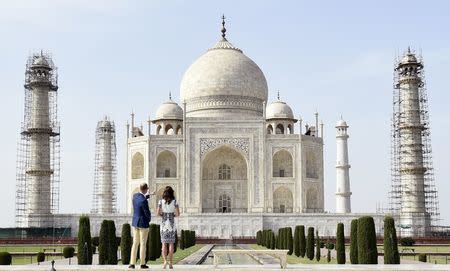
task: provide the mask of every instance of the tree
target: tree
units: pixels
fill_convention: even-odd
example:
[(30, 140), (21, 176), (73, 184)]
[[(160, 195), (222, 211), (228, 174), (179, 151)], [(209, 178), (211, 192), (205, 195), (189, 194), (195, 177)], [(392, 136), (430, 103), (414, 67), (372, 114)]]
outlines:
[(400, 264), (400, 259), (398, 249), (398, 244), (396, 232), (394, 219), (390, 216), (386, 216), (384, 220), (384, 264)]
[(358, 219), (357, 233), (358, 251), (358, 264), (378, 264), (378, 259), (377, 261), (378, 255), (376, 241), (376, 237), (375, 226), (373, 218), (369, 216), (365, 216)]
[(305, 229), (305, 228), (302, 224), (299, 229), (299, 247), (300, 257), (305, 257), (306, 249)]
[(308, 259), (313, 260), (314, 256), (314, 227), (309, 227), (308, 229), (308, 233), (306, 243), (306, 255)]
[(158, 257), (158, 241), (157, 239), (161, 237), (157, 236), (157, 225), (152, 223), (149, 227), (149, 234), (147, 244), (147, 256), (148, 260), (153, 261), (155, 261)]
[(37, 259), (38, 265), (42, 262), (46, 261), (45, 260), (45, 256), (44, 252), (38, 252), (37, 255)]
[(121, 251), (121, 258), (122, 264), (126, 265), (130, 263), (130, 261), (132, 242), (131, 229), (130, 224), (126, 223), (122, 225), (121, 237), (121, 241), (120, 245)]
[(350, 262), (353, 264), (358, 264), (358, 244), (357, 235), (358, 221), (357, 219), (353, 219), (351, 222), (351, 227), (350, 246)]
[(321, 248), (320, 237), (319, 239), (318, 231), (316, 231), (316, 260), (319, 261), (320, 261), (321, 256), (320, 252)]
[(287, 227), (287, 248), (289, 251), (288, 250), (288, 255), (292, 255), (293, 251), (293, 242), (292, 229), (291, 227)]
[(258, 245), (261, 245), (261, 230), (258, 230), (256, 236), (256, 240)]
[(108, 264), (113, 265), (117, 265), (118, 261), (118, 259), (117, 252), (119, 243), (116, 235), (116, 231), (115, 222), (112, 220), (108, 220), (108, 240), (109, 244), (108, 249)]
[(67, 246), (63, 248), (63, 254), (64, 258), (69, 259), (69, 266), (71, 263), (71, 258), (74, 257), (75, 248), (71, 246)]
[(77, 256), (78, 264), (81, 265), (88, 265), (92, 264), (92, 243), (90, 229), (90, 221), (88, 216), (84, 215), (82, 215), (79, 220), (78, 242), (77, 245)]
[(109, 237), (108, 234), (109, 234), (108, 230), (109, 224), (108, 220), (103, 220), (101, 224), (99, 236), (99, 247), (98, 245), (99, 263), (101, 265), (105, 265), (109, 263), (108, 256)]
[[(160, 236), (160, 225), (158, 224), (156, 225), (157, 229), (156, 239), (157, 245), (156, 258), (160, 258), (162, 253), (161, 248), (162, 250), (162, 244)], [(176, 240), (177, 242), (176, 232), (175, 234), (174, 252), (175, 254), (176, 250)]]
[(300, 226), (296, 226), (294, 232), (294, 248), (293, 246), (294, 251), (294, 255), (298, 257), (300, 256)]
[(336, 255), (337, 263), (340, 264), (345, 264), (346, 260), (345, 249), (345, 245), (344, 228), (344, 224), (342, 223), (338, 223), (337, 227), (336, 240)]
[(185, 236), (185, 230), (181, 230), (180, 241), (180, 249), (183, 250), (185, 249), (185, 239), (184, 234)]
[(271, 232), (271, 242), (270, 249), (274, 250), (275, 248), (276, 239), (275, 234), (272, 230)]
[(8, 252), (0, 252), (0, 265), (11, 265), (12, 261), (12, 257), (10, 253)]
[(331, 260), (331, 251), (329, 248), (327, 251), (327, 262), (329, 263)]

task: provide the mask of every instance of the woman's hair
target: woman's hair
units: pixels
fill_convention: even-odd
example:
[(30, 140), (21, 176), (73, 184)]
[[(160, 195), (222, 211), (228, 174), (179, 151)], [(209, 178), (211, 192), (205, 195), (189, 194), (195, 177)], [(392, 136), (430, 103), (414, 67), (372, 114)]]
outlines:
[(166, 186), (166, 187), (163, 193), (162, 197), (168, 205), (169, 204), (170, 204), (172, 200), (174, 200), (175, 199), (174, 195), (174, 191), (171, 186)]

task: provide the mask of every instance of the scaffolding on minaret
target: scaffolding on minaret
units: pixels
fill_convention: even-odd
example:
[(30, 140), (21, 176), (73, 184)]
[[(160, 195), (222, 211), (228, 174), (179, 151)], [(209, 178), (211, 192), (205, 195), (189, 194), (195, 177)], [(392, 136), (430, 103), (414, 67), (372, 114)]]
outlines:
[(57, 101), (58, 79), (57, 70), (49, 53), (41, 51), (30, 56), (27, 60), (25, 74), (24, 95), (24, 119), (21, 125), (21, 131), (17, 151), (15, 223), (17, 227), (53, 227), (52, 215), (58, 213), (59, 209), (60, 157), (60, 124), (57, 118)]
[(116, 139), (114, 122), (105, 117), (104, 119), (98, 122), (96, 130), (95, 165), (94, 185), (93, 194), (93, 203), (91, 213), (106, 214), (117, 213), (117, 200), (116, 161)]
[[(389, 193), (389, 211), (402, 217), (409, 215), (412, 219), (419, 218), (419, 212), (409, 211), (420, 204), (408, 202), (414, 200), (423, 201), (424, 213), (428, 220), (428, 225), (424, 232), (428, 235), (437, 231), (440, 224), (438, 193), (435, 184), (431, 142), (430, 124), (427, 92), (424, 73), (422, 56), (417, 56), (408, 49), (403, 58), (397, 58), (395, 63), (394, 72), (393, 99), (393, 112), (391, 126), (391, 189)], [(418, 107), (413, 105), (412, 98), (403, 92), (410, 92), (411, 80), (417, 80), (418, 100)], [(404, 223), (400, 222), (398, 226), (406, 231), (414, 226), (414, 222), (410, 223)], [(412, 119), (417, 110), (420, 117), (415, 125)], [(405, 65), (406, 56), (413, 56), (413, 60)], [(418, 137), (420, 144), (414, 144), (414, 137)], [(416, 162), (421, 160), (421, 165)], [(420, 185), (423, 180), (423, 186)]]

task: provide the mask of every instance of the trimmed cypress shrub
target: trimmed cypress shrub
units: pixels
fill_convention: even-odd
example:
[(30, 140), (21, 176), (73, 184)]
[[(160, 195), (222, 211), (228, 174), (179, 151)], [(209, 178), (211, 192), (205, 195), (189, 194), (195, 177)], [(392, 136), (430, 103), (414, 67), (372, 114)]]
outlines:
[(300, 257), (304, 258), (305, 257), (306, 249), (306, 242), (305, 233), (305, 229), (304, 225), (301, 225), (299, 229), (299, 249)]
[(103, 220), (101, 224), (99, 236), (99, 247), (98, 245), (99, 263), (101, 265), (105, 265), (109, 263), (108, 258), (109, 235), (108, 237), (109, 232), (108, 230), (109, 224), (108, 220)]
[(42, 262), (46, 261), (45, 260), (45, 256), (44, 252), (38, 252), (37, 255), (37, 259), (38, 265)]
[(294, 251), (294, 255), (298, 257), (300, 256), (300, 226), (296, 226), (294, 232), (294, 243), (293, 247)]
[(326, 244), (326, 248), (330, 250), (333, 250), (335, 248), (335, 244), (334, 243), (330, 243), (330, 242)]
[(331, 251), (329, 248), (327, 251), (327, 262), (329, 263), (331, 260)]
[(394, 219), (390, 216), (386, 216), (384, 220), (384, 264), (400, 264), (400, 259), (398, 249), (397, 237), (396, 232)]
[(10, 253), (8, 252), (0, 252), (0, 265), (11, 265), (12, 261), (12, 257)]
[(185, 230), (184, 236), (184, 240), (185, 248), (189, 248), (190, 246), (189, 238), (190, 236), (190, 232), (189, 230)]
[[(179, 244), (178, 232), (176, 230), (175, 234), (175, 238), (174, 249), (174, 254), (177, 250), (177, 248)], [(162, 251), (160, 251), (160, 256), (161, 258)], [(162, 242), (161, 244), (161, 249), (162, 247)]]
[(68, 257), (69, 261), (69, 266), (71, 263), (71, 258), (74, 257), (75, 249), (75, 248), (71, 246), (67, 246), (63, 248), (63, 257), (67, 259)]
[(357, 233), (358, 249), (358, 264), (377, 264), (378, 262), (377, 258), (378, 256), (376, 241), (376, 237), (375, 226), (373, 218), (369, 216), (365, 216), (358, 219)]
[(183, 250), (185, 249), (185, 239), (184, 234), (185, 236), (185, 230), (181, 230), (180, 241), (180, 249)]
[(126, 265), (130, 263), (131, 251), (132, 243), (131, 228), (130, 224), (126, 223), (122, 225), (121, 237), (121, 241), (120, 245), (121, 251), (121, 258), (122, 264)]
[(275, 249), (276, 237), (274, 232), (272, 230), (271, 235), (271, 242), (270, 249), (274, 250)]
[(261, 245), (261, 230), (258, 230), (256, 234), (256, 241), (258, 245)]
[(288, 250), (288, 255), (292, 255), (293, 251), (293, 242), (292, 229), (291, 227), (287, 227), (287, 248), (289, 251)]
[(319, 261), (320, 261), (321, 256), (320, 252), (321, 246), (320, 237), (319, 239), (318, 231), (316, 231), (316, 260)]
[[(162, 244), (160, 236), (160, 225), (158, 224), (156, 224), (157, 233), (155, 238), (156, 238), (157, 245), (156, 258), (160, 258), (162, 254)], [(174, 250), (174, 254), (176, 250), (177, 241), (176, 232), (175, 233), (175, 237)]]
[(77, 246), (77, 256), (78, 264), (81, 265), (88, 265), (92, 264), (92, 243), (90, 229), (90, 220), (88, 216), (84, 215), (81, 215), (79, 221), (78, 241)]
[(147, 244), (147, 256), (148, 260), (153, 261), (155, 261), (158, 257), (158, 239), (160, 239), (160, 238), (157, 234), (158, 228), (157, 230), (157, 225), (152, 223), (149, 227), (149, 234)]
[(351, 222), (351, 227), (350, 246), (350, 260), (351, 264), (358, 264), (358, 246), (357, 235), (358, 221), (357, 219), (353, 219)]
[(313, 260), (314, 258), (314, 229), (313, 227), (309, 227), (308, 229), (308, 233), (306, 243), (306, 255), (308, 259)]
[(409, 237), (404, 237), (400, 239), (400, 242), (402, 246), (413, 246), (415, 244), (415, 240), (413, 238)]
[(118, 261), (118, 257), (117, 253), (119, 244), (118, 239), (116, 235), (116, 230), (115, 223), (113, 220), (109, 220), (108, 223), (108, 239), (109, 243), (108, 250), (108, 264), (113, 265), (117, 265)]
[(420, 254), (418, 254), (418, 260), (421, 262), (427, 262), (427, 255), (422, 253)]
[(340, 264), (345, 264), (346, 260), (345, 249), (344, 227), (344, 224), (342, 223), (338, 223), (337, 227), (336, 240), (336, 253), (337, 263)]

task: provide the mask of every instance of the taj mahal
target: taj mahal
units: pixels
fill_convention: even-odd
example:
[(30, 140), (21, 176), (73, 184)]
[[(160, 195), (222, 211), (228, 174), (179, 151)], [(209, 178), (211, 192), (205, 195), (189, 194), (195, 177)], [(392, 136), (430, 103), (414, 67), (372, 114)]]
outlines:
[[(149, 198), (150, 210), (155, 213), (157, 202), (166, 186), (172, 186), (181, 210), (181, 216), (176, 220), (177, 228), (195, 230), (198, 237), (227, 239), (254, 237), (258, 230), (303, 225), (316, 228), (320, 236), (331, 236), (335, 234), (337, 223), (345, 223), (345, 235), (349, 234), (351, 220), (367, 214), (374, 218), (377, 232), (381, 234), (384, 216), (389, 213), (402, 222), (402, 234), (412, 236), (425, 236), (430, 234), (431, 217), (439, 213), (428, 205), (425, 195), (429, 195), (433, 179), (425, 172), (431, 172), (425, 151), (428, 123), (421, 123), (424, 118), (419, 115), (423, 95), (421, 74), (422, 62), (409, 49), (397, 63), (399, 102), (397, 116), (404, 116), (394, 126), (397, 140), (398, 162), (393, 181), (397, 209), (382, 213), (353, 213), (351, 209), (350, 166), (348, 146), (349, 126), (342, 117), (334, 124), (336, 140), (336, 210), (330, 211), (324, 209), (324, 127), (317, 112), (297, 112), (278, 94), (276, 100), (269, 100), (269, 90), (265, 75), (255, 62), (229, 41), (223, 17), (220, 40), (193, 62), (183, 75), (180, 85), (180, 102), (176, 102), (171, 96), (156, 109), (151, 109), (147, 127), (135, 125), (135, 113), (131, 114), (126, 133), (126, 176), (120, 180), (126, 187), (126, 211), (120, 214), (116, 205), (116, 152), (114, 123), (107, 118), (98, 123), (96, 135), (96, 164), (93, 207), (90, 216), (92, 230), (97, 233), (104, 218), (115, 220), (119, 233), (122, 224), (131, 222), (132, 195), (139, 191), (139, 185), (146, 182), (155, 194)], [(57, 212), (59, 176), (59, 128), (56, 113), (57, 76), (51, 58), (42, 53), (31, 56), (27, 64), (25, 91), (25, 114), (22, 135), (22, 146), (28, 156), (18, 165), (18, 186), (16, 208), (16, 225), (23, 228), (48, 227), (70, 229), (73, 236), (78, 230), (79, 214), (62, 214)], [(303, 120), (300, 116), (309, 116), (313, 121)], [(157, 224), (159, 218), (153, 217), (152, 222)]]

